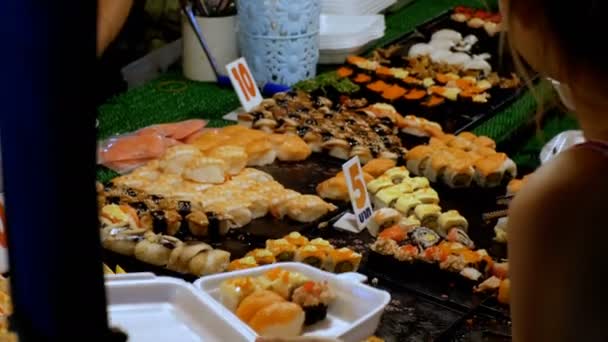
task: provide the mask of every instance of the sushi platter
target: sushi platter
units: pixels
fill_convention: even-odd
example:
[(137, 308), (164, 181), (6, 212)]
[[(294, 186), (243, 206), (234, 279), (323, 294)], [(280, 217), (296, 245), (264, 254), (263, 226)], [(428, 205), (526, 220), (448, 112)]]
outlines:
[[(459, 7), (418, 27), (415, 31), (364, 57), (352, 56), (334, 73), (332, 86), (308, 90), (299, 88), (271, 96), (249, 112), (239, 112), (237, 125), (192, 131), (166, 140), (161, 153), (142, 161), (131, 171), (98, 186), (100, 229), (105, 263), (132, 271), (144, 271), (193, 282), (212, 314), (228, 317), (237, 341), (254, 339), (258, 335), (341, 337), (345, 341), (361, 341), (377, 332), (385, 337), (392, 333), (401, 341), (462, 336), (462, 322), (475, 315), (508, 321), (509, 289), (505, 223), (509, 201), (526, 179), (518, 180), (517, 166), (489, 137), (476, 135), (467, 130), (518, 96), (524, 87), (511, 64), (502, 64), (496, 53), (503, 20), (495, 14)], [(356, 156), (362, 166), (362, 174), (374, 211), (366, 230), (357, 234), (334, 229), (333, 223), (349, 210), (350, 195), (341, 164)], [(418, 317), (408, 320), (392, 301), (409, 303)], [(438, 323), (433, 333), (417, 335), (427, 320)], [(345, 83), (354, 86), (349, 92), (338, 91)], [(365, 277), (371, 286), (360, 284)], [(116, 287), (128, 284), (117, 280)]]
[[(350, 81), (358, 90), (349, 92), (348, 96), (355, 98), (365, 98), (372, 102), (383, 102), (391, 104), (401, 113), (410, 114), (437, 122), (449, 133), (458, 133), (470, 129), (503, 108), (525, 91), (525, 84), (516, 74), (516, 69), (512, 62), (507, 45), (499, 55), (500, 35), (503, 26), (501, 16), (494, 13), (459, 7), (419, 26), (416, 30), (387, 44), (365, 56), (349, 56), (345, 65), (336, 70), (338, 78)], [(341, 95), (331, 91), (327, 95), (332, 99)]]
[[(212, 297), (222, 308), (226, 317), (247, 321), (249, 326), (258, 332), (273, 329), (292, 329), (297, 332), (291, 335), (317, 336), (338, 337), (347, 342), (361, 341), (374, 333), (385, 307), (390, 302), (390, 296), (387, 292), (378, 290), (359, 282), (366, 278), (347, 273), (336, 275), (321, 271), (316, 268), (299, 263), (285, 263), (204, 278), (197, 281), (194, 285)], [(257, 317), (265, 310), (274, 311), (269, 309), (257, 309), (265, 307), (255, 303), (262, 300), (243, 291), (243, 289), (257, 286), (274, 278), (288, 279), (272, 286), (273, 292), (263, 294), (271, 305), (277, 307), (277, 302), (286, 307), (284, 311), (289, 311), (291, 306), (295, 312), (294, 317), (278, 328), (272, 321), (282, 321), (270, 315), (268, 324)], [(285, 302), (289, 292), (293, 293), (291, 302)], [(259, 312), (250, 318), (248, 312)], [(281, 315), (280, 309), (275, 315)], [(303, 308), (298, 310), (298, 305)], [(240, 322), (244, 327), (248, 326)]]

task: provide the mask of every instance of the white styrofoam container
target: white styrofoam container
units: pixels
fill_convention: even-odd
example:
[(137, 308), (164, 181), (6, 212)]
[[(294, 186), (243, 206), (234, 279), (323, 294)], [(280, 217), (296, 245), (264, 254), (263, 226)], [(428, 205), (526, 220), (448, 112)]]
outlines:
[(108, 314), (111, 326), (119, 328), (128, 334), (130, 342), (162, 342), (166, 341), (179, 342), (222, 342), (226, 341), (237, 342), (244, 342), (253, 341), (255, 337), (251, 332), (231, 323), (222, 314), (214, 300), (202, 292), (195, 289), (193, 285), (182, 280), (168, 277), (156, 277), (152, 274), (144, 273), (135, 273), (122, 275), (106, 276), (106, 288), (108, 303)]
[(246, 270), (209, 276), (199, 279), (194, 283), (196, 287), (209, 295), (221, 308), (223, 316), (240, 330), (245, 329), (255, 334), (244, 322), (240, 321), (236, 315), (221, 304), (219, 289), (221, 283), (226, 280), (238, 277), (253, 276), (259, 276), (272, 269), (279, 268), (290, 271), (302, 273), (309, 278), (316, 281), (328, 281), (329, 285), (336, 294), (336, 300), (330, 304), (327, 319), (304, 329), (304, 336), (332, 337), (339, 338), (345, 342), (359, 342), (374, 334), (379, 324), (384, 309), (391, 299), (388, 292), (379, 290), (363, 284), (367, 277), (358, 273), (335, 274), (326, 272), (302, 263), (279, 263)]
[(357, 48), (363, 46), (372, 41), (382, 37), (385, 31), (385, 20), (383, 15), (350, 16), (332, 15), (328, 15), (322, 14), (320, 22), (320, 50), (332, 50)]
[(363, 15), (376, 14), (381, 12), (393, 5), (398, 1), (396, 0), (322, 0), (322, 13), (327, 14), (357, 15)]
[(344, 49), (330, 50), (320, 50), (319, 64), (341, 64), (345, 62), (346, 58), (350, 55), (358, 55), (364, 52), (370, 48), (377, 40), (373, 40), (364, 45), (351, 48)]

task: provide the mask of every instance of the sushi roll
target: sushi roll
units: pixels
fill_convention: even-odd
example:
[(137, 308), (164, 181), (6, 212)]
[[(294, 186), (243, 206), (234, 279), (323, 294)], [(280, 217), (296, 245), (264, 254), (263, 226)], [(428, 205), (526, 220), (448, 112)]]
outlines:
[(413, 173), (420, 176), (424, 175), (428, 161), (435, 152), (436, 150), (430, 146), (424, 145), (419, 145), (409, 151), (406, 157), (406, 164), (408, 169)]
[(412, 177), (414, 178), (410, 178), (403, 182), (410, 185), (412, 189), (412, 191), (417, 191), (421, 189), (429, 188), (430, 187), (430, 183), (428, 178), (422, 177)]
[(389, 170), (396, 166), (396, 161), (391, 159), (376, 158), (371, 160), (362, 167), (362, 171), (371, 175), (374, 179), (379, 177)]
[(370, 193), (374, 194), (385, 188), (393, 186), (394, 184), (391, 180), (391, 179), (387, 177), (382, 176), (368, 183), (367, 182), (367, 187)]
[(471, 142), (474, 142), (477, 137), (476, 135), (470, 132), (468, 132), (464, 131), (466, 132), (461, 132), (457, 137), (464, 139)]
[(510, 279), (503, 279), (500, 284), (497, 298), (500, 303), (503, 304), (509, 304), (510, 302)]
[(176, 248), (171, 252), (167, 268), (174, 271), (182, 273), (190, 273), (189, 265), (191, 260), (199, 254), (207, 252), (214, 248), (209, 245), (202, 242), (195, 243), (191, 242), (186, 242)]
[(201, 253), (200, 253), (190, 260), (189, 265), (190, 274), (191, 273), (197, 276), (202, 276), (219, 273), (226, 271), (230, 262), (230, 254), (229, 252), (217, 249), (216, 249)]
[(394, 184), (399, 184), (403, 182), (404, 180), (409, 178), (409, 171), (404, 167), (395, 167), (388, 170), (384, 173), (384, 176), (389, 178)]
[(262, 277), (258, 277), (258, 280), (263, 288), (271, 290), (285, 299), (289, 299), (294, 289), (300, 286), (304, 283), (309, 280), (307, 277), (300, 273), (296, 272), (290, 272), (279, 268), (275, 268), (265, 273)]
[(311, 240), (309, 244), (310, 245), (314, 246), (323, 251), (327, 254), (332, 250), (334, 249), (334, 246), (328, 241), (324, 239), (320, 238), (316, 238), (312, 240)]
[(244, 270), (251, 268), (257, 267), (259, 266), (254, 257), (252, 256), (247, 256), (245, 257), (240, 259), (232, 260), (228, 266), (228, 272)]
[(421, 221), (414, 215), (416, 214), (411, 214), (410, 216), (406, 217), (405, 217), (398, 223), (402, 226), (411, 227), (420, 227), (421, 225)]
[(235, 312), (242, 300), (256, 291), (261, 290), (255, 279), (250, 277), (245, 277), (241, 278), (237, 278), (226, 280), (220, 284), (220, 300), (223, 305), (227, 307), (230, 311)]
[(486, 157), (477, 161), (474, 165), (476, 172), (475, 179), (477, 184), (482, 187), (495, 187), (500, 185), (505, 179), (509, 181), (517, 176), (517, 169), (515, 163), (503, 153), (496, 153), (496, 154)]
[(468, 27), (476, 29), (482, 28), (485, 24), (486, 23), (485, 20), (482, 19), (477, 17), (475, 17), (468, 20), (467, 25)]
[(471, 267), (465, 267), (460, 273), (460, 275), (470, 280), (474, 281), (478, 281), (482, 278), (482, 273), (476, 269)]
[(273, 254), (269, 250), (265, 249), (254, 249), (254, 250), (247, 253), (245, 257), (252, 257), (254, 258), (256, 263), (261, 266), (263, 265), (272, 264), (276, 262), (276, 260)]
[(282, 262), (293, 261), (295, 256), (296, 246), (290, 243), (285, 239), (280, 239), (276, 240), (266, 240), (266, 249), (270, 251), (274, 256), (277, 262)]
[(284, 239), (288, 241), (291, 244), (299, 248), (300, 247), (307, 245), (309, 242), (308, 238), (302, 235), (298, 232), (292, 232), (284, 237)]
[(375, 236), (379, 233), (384, 229), (395, 225), (399, 223), (403, 216), (397, 210), (390, 208), (383, 208), (374, 212), (368, 224), (368, 228), (371, 234)]
[(416, 246), (411, 244), (407, 244), (398, 248), (396, 253), (394, 255), (397, 260), (404, 262), (412, 262), (417, 259), (418, 255), (419, 255), (420, 251), (419, 247)]
[(460, 228), (451, 228), (448, 233), (446, 237), (446, 240), (452, 242), (456, 242), (460, 243), (466, 247), (472, 249), (475, 247), (474, 243), (464, 230)]
[(451, 210), (441, 214), (438, 219), (439, 230), (445, 237), (451, 229), (454, 228), (462, 229), (465, 233), (468, 229), (468, 222), (457, 210)]
[(470, 16), (464, 13), (454, 13), (450, 16), (453, 21), (460, 23), (466, 23), (470, 18)]
[(497, 242), (502, 243), (507, 243), (508, 239), (508, 230), (507, 232), (508, 217), (503, 217), (498, 220), (498, 221), (495, 227), (494, 228), (495, 236), (494, 240)]
[(154, 234), (149, 234), (134, 247), (134, 254), (137, 259), (146, 263), (158, 266), (166, 266), (169, 261), (171, 253), (173, 250), (182, 244), (182, 242), (174, 237)]
[(377, 192), (373, 199), (373, 203), (376, 208), (380, 209), (393, 207), (395, 201), (403, 194), (409, 192), (403, 190), (409, 190), (411, 193), (411, 187), (407, 184), (401, 184), (395, 185), (381, 190)]
[(390, 227), (385, 229), (379, 234), (378, 239), (389, 239), (395, 241), (395, 242), (400, 243), (404, 241), (408, 238), (408, 230), (400, 224)]
[(414, 211), (416, 216), (421, 222), (422, 226), (435, 230), (438, 229), (438, 220), (440, 216), (441, 212), (441, 208), (437, 205), (433, 204), (423, 204), (416, 207)]
[(412, 241), (423, 249), (426, 249), (433, 246), (437, 245), (441, 239), (439, 235), (434, 231), (428, 228), (424, 227), (419, 227), (414, 229), (410, 234)]
[(291, 298), (292, 302), (302, 307), (305, 313), (305, 320), (304, 325), (312, 325), (325, 319), (327, 315), (327, 309), (336, 296), (329, 286), (327, 282), (318, 282), (308, 281), (301, 286), (295, 289)]
[(333, 250), (329, 253), (329, 257), (325, 266), (325, 269), (330, 272), (339, 273), (351, 272), (355, 272), (358, 270), (362, 257), (362, 255), (351, 250), (347, 248), (342, 248)]
[(130, 256), (134, 255), (137, 244), (141, 241), (145, 239), (146, 229), (138, 229), (118, 228), (109, 226), (101, 230), (101, 238), (102, 246), (106, 249), (122, 255)]
[(437, 182), (443, 175), (453, 159), (453, 155), (446, 149), (439, 149), (431, 156), (426, 165), (424, 169), (424, 175), (429, 181), (433, 182)]
[(473, 166), (473, 161), (468, 155), (464, 158), (462, 158), (452, 161), (449, 166), (445, 171), (442, 178), (445, 183), (451, 188), (464, 188), (470, 186), (474, 178), (475, 174), (475, 170)]
[(407, 194), (399, 197), (395, 204), (394, 208), (402, 214), (407, 217), (413, 214), (416, 207), (422, 204), (422, 201), (413, 194)]
[(473, 142), (476, 146), (480, 147), (484, 147), (494, 149), (496, 149), (496, 142), (490, 138), (486, 136), (478, 136)]
[(417, 190), (413, 194), (414, 198), (421, 202), (421, 204), (439, 204), (440, 199), (438, 194), (434, 189), (430, 188), (425, 188)]
[(395, 240), (387, 238), (379, 238), (369, 247), (374, 251), (382, 255), (392, 256), (396, 253), (399, 248), (399, 244)]
[(326, 263), (327, 259), (327, 253), (323, 250), (313, 245), (308, 245), (304, 246), (297, 249), (295, 255), (295, 261), (303, 263), (320, 269)]

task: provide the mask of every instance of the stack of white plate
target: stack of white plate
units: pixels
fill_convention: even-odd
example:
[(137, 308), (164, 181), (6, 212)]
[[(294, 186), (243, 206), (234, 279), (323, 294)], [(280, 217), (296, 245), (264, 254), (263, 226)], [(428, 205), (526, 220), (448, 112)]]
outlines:
[(322, 13), (327, 14), (359, 15), (377, 14), (383, 11), (397, 2), (397, 0), (322, 0)]
[(353, 54), (358, 54), (364, 50), (372, 43), (383, 36), (385, 31), (385, 20), (383, 15), (348, 16), (346, 15), (330, 15), (322, 14), (321, 19), (320, 46), (320, 57), (319, 62), (322, 64), (338, 64), (343, 63), (347, 56)]

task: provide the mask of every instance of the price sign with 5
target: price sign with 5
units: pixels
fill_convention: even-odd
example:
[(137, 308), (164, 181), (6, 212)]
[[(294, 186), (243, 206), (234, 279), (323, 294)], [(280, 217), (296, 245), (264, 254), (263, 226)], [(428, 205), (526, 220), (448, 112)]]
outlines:
[(371, 218), (373, 212), (360, 163), (358, 157), (355, 157), (343, 164), (343, 173), (344, 173), (351, 201), (353, 207), (353, 211), (357, 221), (357, 224), (360, 230), (364, 229)]
[(228, 75), (243, 107), (245, 111), (250, 111), (261, 103), (263, 99), (260, 91), (257, 86), (254, 79), (244, 58), (241, 58), (225, 66), (227, 67)]

